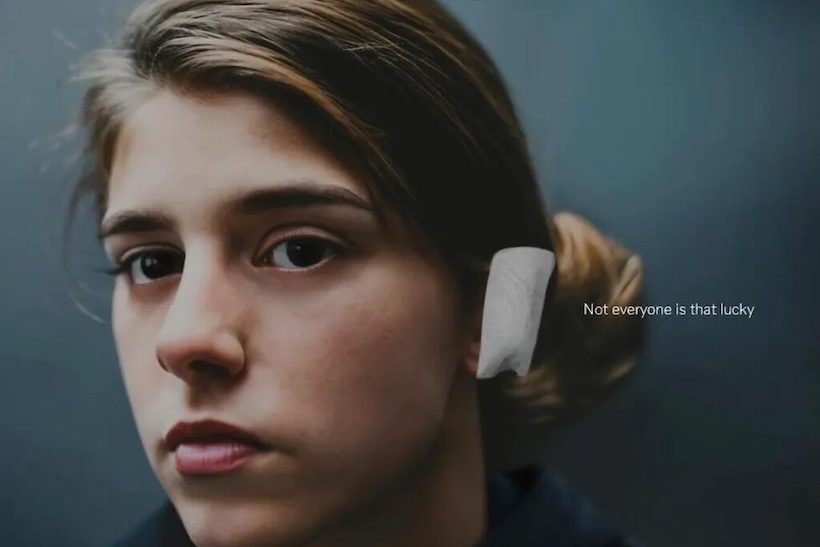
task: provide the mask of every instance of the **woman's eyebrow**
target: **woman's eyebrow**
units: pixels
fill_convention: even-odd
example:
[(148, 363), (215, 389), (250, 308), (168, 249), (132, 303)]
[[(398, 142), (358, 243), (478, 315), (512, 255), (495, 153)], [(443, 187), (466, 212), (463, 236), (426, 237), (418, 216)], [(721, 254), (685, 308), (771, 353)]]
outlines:
[(225, 208), (225, 212), (237, 212), (241, 214), (254, 214), (282, 208), (298, 206), (329, 205), (346, 205), (372, 213), (373, 209), (367, 201), (348, 189), (341, 186), (316, 184), (310, 181), (277, 186), (272, 188), (262, 188), (241, 194), (229, 201)]
[[(279, 209), (294, 207), (304, 207), (320, 205), (343, 205), (374, 213), (373, 209), (366, 200), (344, 187), (333, 185), (324, 185), (312, 183), (291, 183), (270, 188), (261, 188), (242, 193), (229, 199), (220, 208), (222, 214), (237, 214), (252, 215)], [(125, 210), (114, 214), (102, 220), (98, 233), (99, 240), (118, 234), (168, 230), (173, 229), (174, 223), (170, 217), (158, 212), (134, 210)]]
[(98, 232), (98, 238), (101, 240), (114, 235), (121, 234), (170, 230), (173, 228), (174, 224), (171, 218), (161, 213), (146, 211), (130, 210), (127, 210), (113, 214), (102, 220)]

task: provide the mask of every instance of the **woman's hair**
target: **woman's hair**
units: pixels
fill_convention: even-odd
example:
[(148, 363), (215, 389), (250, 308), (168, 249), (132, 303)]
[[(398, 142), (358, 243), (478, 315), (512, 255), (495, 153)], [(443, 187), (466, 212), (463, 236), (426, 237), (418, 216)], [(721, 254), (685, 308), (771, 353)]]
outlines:
[(84, 101), (83, 124), (88, 129), (90, 168), (76, 190), (75, 199), (92, 192), (101, 216), (106, 208), (108, 176), (118, 133), (126, 117), (142, 100), (161, 87), (199, 95), (235, 90), (249, 91), (266, 100), (282, 104), (362, 177), (370, 193), (431, 242), (459, 278), (467, 311), (480, 303), (486, 281), (486, 266), (496, 251), (510, 246), (534, 246), (556, 251), (557, 271), (550, 284), (530, 376), (504, 379), (505, 389), (552, 420), (598, 399), (614, 382), (633, 367), (642, 336), (639, 320), (628, 316), (584, 315), (584, 303), (629, 305), (639, 298), (643, 269), (639, 257), (607, 238), (576, 214), (546, 214), (521, 126), (500, 74), (487, 53), (459, 23), (433, 0), (148, 0), (129, 19), (117, 47), (96, 52), (83, 75), (91, 83)]

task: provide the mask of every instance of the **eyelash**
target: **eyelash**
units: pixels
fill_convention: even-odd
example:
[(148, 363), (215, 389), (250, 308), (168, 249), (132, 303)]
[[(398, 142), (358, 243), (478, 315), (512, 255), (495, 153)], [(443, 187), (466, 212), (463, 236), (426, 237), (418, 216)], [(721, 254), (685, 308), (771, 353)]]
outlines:
[[(346, 248), (341, 244), (328, 238), (304, 234), (295, 234), (277, 240), (273, 245), (269, 246), (262, 256), (261, 264), (266, 267), (274, 267), (280, 270), (301, 272), (310, 271), (318, 268), (334, 258), (346, 255)], [(317, 242), (330, 252), (330, 257), (325, 257), (315, 264), (306, 267), (280, 268), (272, 265), (269, 256), (281, 245), (295, 241), (302, 241)], [(165, 255), (176, 254), (177, 252), (169, 249), (156, 247), (158, 248), (148, 248), (131, 254), (114, 266), (101, 271), (111, 276), (125, 275), (131, 278), (130, 273), (136, 261), (148, 255), (154, 254)], [(136, 284), (130, 279), (132, 284), (139, 286), (151, 284), (163, 278), (158, 278), (148, 283)]]
[(155, 254), (165, 255), (170, 254), (175, 254), (175, 251), (172, 251), (160, 248), (149, 248), (142, 251), (135, 252), (126, 258), (121, 260), (118, 264), (113, 267), (103, 270), (103, 273), (113, 276), (128, 275), (135, 262), (146, 255)]

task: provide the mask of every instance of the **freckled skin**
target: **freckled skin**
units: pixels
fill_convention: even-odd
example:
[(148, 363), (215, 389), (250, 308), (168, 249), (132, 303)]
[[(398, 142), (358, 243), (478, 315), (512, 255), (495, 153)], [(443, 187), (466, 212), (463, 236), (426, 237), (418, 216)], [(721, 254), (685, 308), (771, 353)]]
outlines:
[[(106, 216), (128, 209), (160, 211), (174, 221), (173, 229), (107, 237), (105, 249), (112, 261), (139, 247), (157, 246), (184, 254), (184, 271), (134, 287), (126, 274), (118, 277), (113, 294), (112, 326), (122, 373), (146, 455), (194, 541), (201, 547), (273, 545), (293, 546), (368, 545), (431, 545), (469, 545), (473, 538), (442, 538), (426, 523), (445, 510), (430, 499), (465, 508), (465, 521), (482, 523), (480, 438), (474, 388), (475, 348), (469, 321), (460, 316), (456, 283), (439, 259), (421, 254), (403, 229), (384, 233), (367, 213), (335, 210), (318, 226), (322, 213), (294, 211), (250, 218), (220, 215), (219, 206), (237, 192), (305, 179), (346, 188), (368, 201), (364, 186), (281, 110), (252, 96), (236, 92), (201, 99), (161, 89), (128, 116), (115, 150)], [(196, 478), (181, 476), (161, 439), (177, 420), (213, 417), (248, 429), (280, 450), (258, 456), (236, 473)], [(254, 257), (289, 232), (334, 238), (336, 225), (350, 234), (356, 249), (302, 272), (255, 264)], [(445, 509), (456, 519), (459, 510)]]

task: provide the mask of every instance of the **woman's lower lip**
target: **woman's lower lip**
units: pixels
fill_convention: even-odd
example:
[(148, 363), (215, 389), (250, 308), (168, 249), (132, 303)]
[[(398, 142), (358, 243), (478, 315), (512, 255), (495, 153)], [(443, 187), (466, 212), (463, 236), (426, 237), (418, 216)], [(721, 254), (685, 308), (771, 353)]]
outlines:
[(180, 444), (175, 451), (175, 465), (178, 472), (187, 475), (203, 475), (223, 473), (237, 469), (247, 463), (250, 458), (262, 451), (259, 447), (238, 441), (217, 441), (213, 442), (190, 443)]

